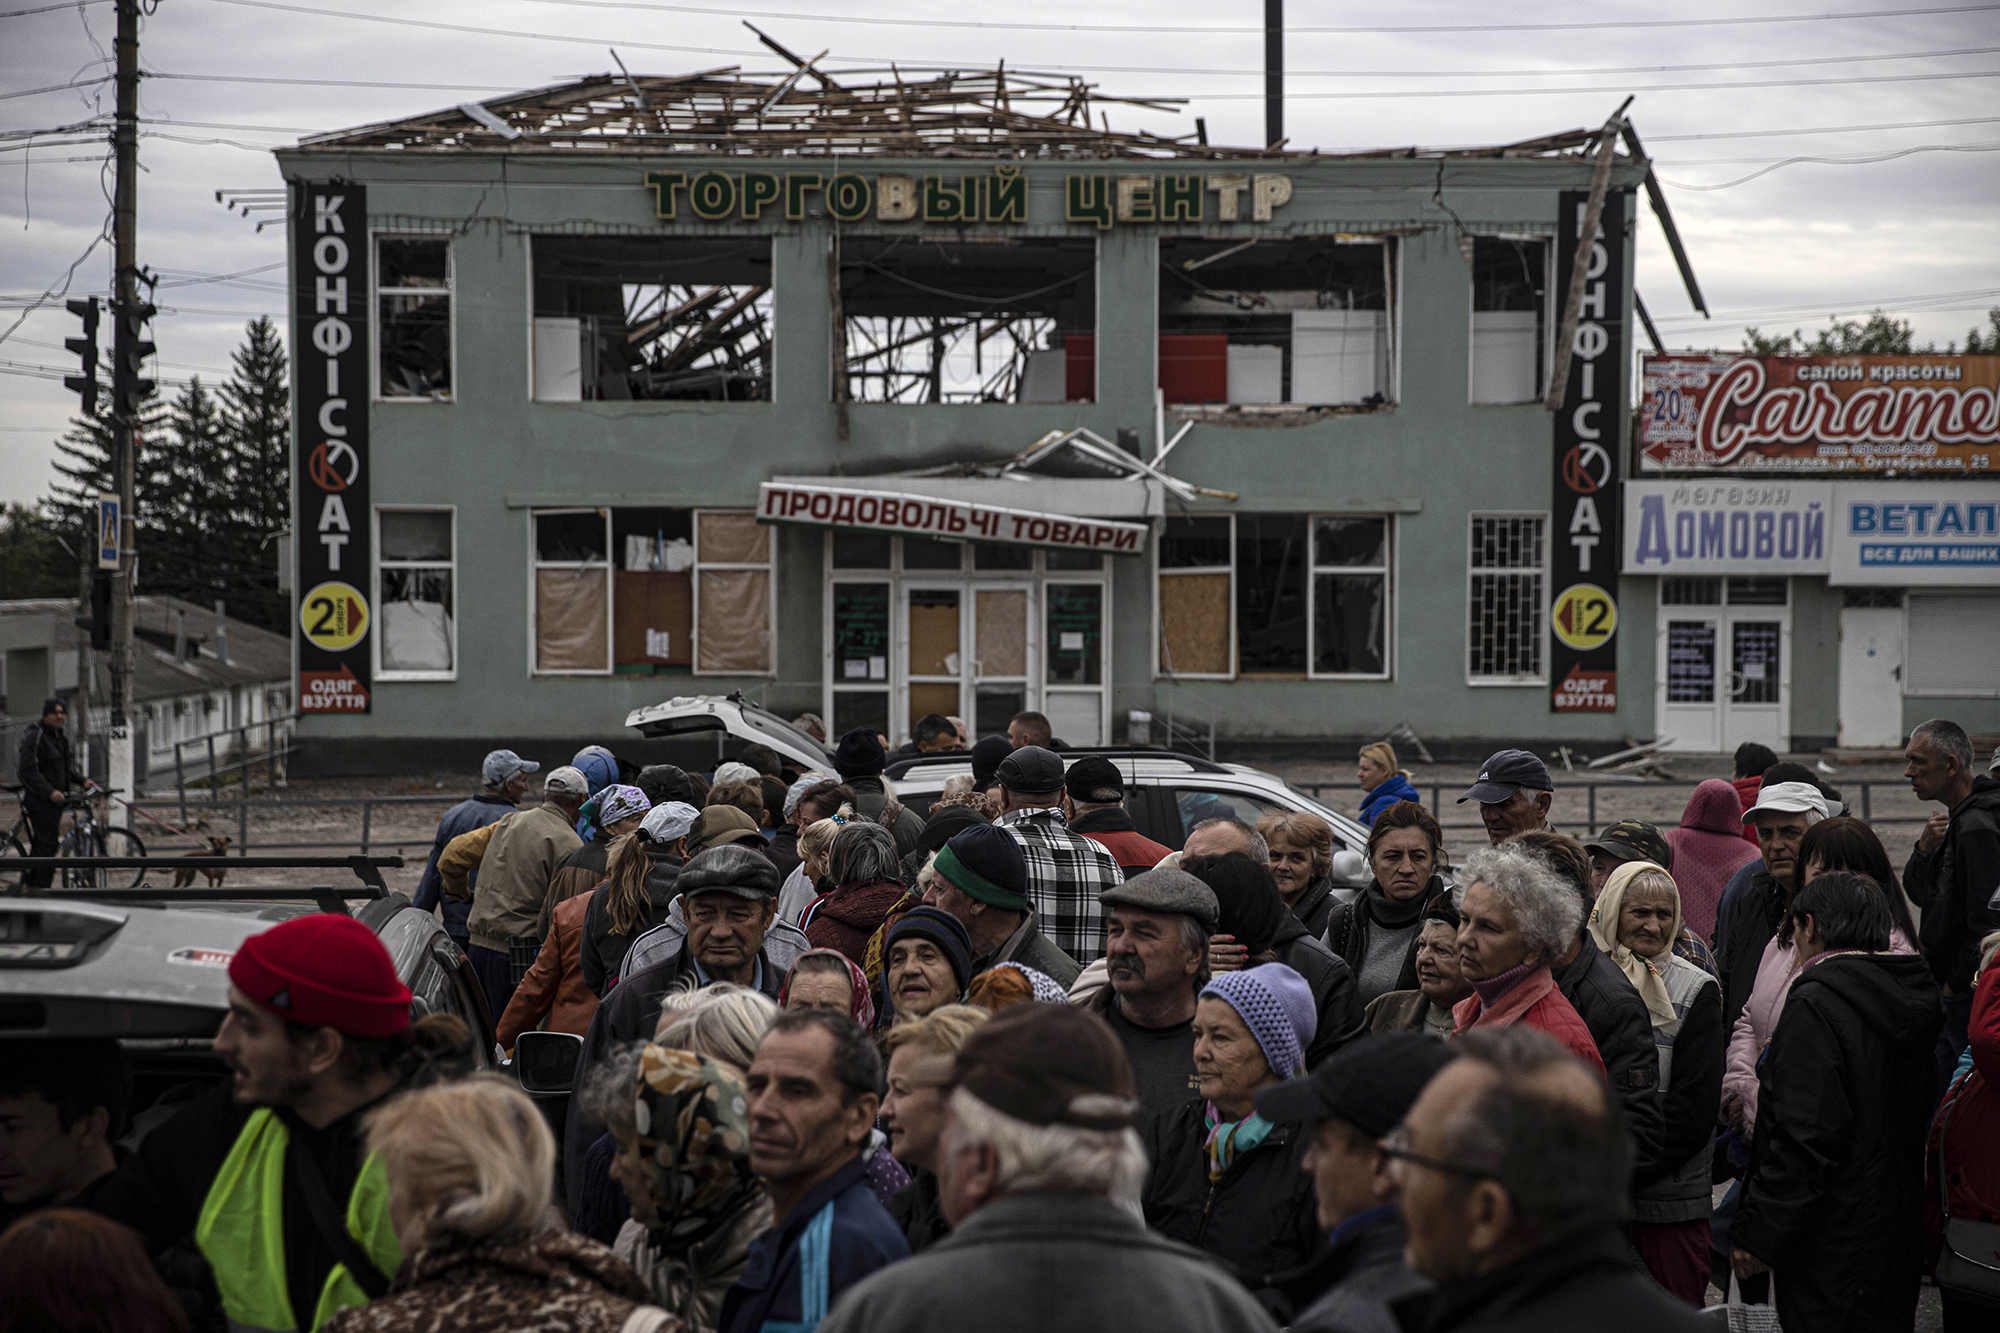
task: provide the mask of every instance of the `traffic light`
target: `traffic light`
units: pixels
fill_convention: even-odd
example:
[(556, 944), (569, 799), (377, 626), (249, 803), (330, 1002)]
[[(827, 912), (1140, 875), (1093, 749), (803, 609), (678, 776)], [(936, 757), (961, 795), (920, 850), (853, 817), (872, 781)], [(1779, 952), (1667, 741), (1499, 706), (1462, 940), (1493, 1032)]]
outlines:
[(80, 375), (64, 376), (64, 386), (80, 395), (83, 412), (86, 417), (95, 417), (98, 394), (97, 370), (98, 362), (97, 334), (100, 318), (100, 300), (94, 296), (80, 300), (66, 301), (67, 309), (82, 320), (84, 337), (65, 339), (65, 348), (79, 357), (81, 370)]
[(156, 350), (155, 344), (144, 339), (145, 326), (156, 314), (156, 306), (136, 298), (130, 303), (116, 303), (117, 322), (115, 326), (113, 375), (114, 411), (123, 417), (136, 418), (144, 401), (156, 388), (154, 381), (141, 377), (145, 362)]

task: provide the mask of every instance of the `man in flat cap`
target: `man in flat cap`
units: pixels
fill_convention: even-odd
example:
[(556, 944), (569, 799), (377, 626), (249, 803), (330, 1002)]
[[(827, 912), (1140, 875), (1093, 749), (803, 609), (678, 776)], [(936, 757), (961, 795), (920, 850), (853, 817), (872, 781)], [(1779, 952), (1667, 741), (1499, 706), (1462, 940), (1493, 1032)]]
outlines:
[(940, 1199), (954, 1231), (920, 1255), (879, 1271), (841, 1296), (820, 1328), (823, 1333), (1017, 1333), (1096, 1333), (1129, 1327), (1155, 1333), (1268, 1333), (1276, 1325), (1218, 1260), (1146, 1230), (1133, 1209), (1148, 1169), (1134, 1123), (1133, 1079), (1120, 1043), (1102, 1021), (1079, 1008), (1027, 1003), (1004, 1012), (972, 1033), (953, 1056), (932, 1056), (913, 1072), (945, 1091), (945, 1119), (939, 1147)]
[(1024, 744), (1002, 759), (997, 771), (1002, 813), (996, 823), (1010, 832), (1021, 845), (1027, 868), (1028, 896), (1039, 911), (1041, 929), (1068, 955), (1083, 965), (1104, 955), (1104, 923), (1099, 900), (1100, 891), (1120, 884), (1125, 877), (1110, 849), (1070, 829), (1062, 809), (1065, 771), (1062, 759), (1051, 750)]
[(1103, 1017), (1123, 1046), (1135, 1075), (1138, 1098), (1146, 1117), (1186, 1101), (1196, 1090), (1193, 1023), (1199, 992), (1209, 979), (1208, 941), (1219, 919), (1219, 904), (1213, 889), (1191, 874), (1177, 868), (1155, 868), (1104, 891), (1100, 897), (1109, 921), (1108, 983), (1087, 998), (1073, 1000)]

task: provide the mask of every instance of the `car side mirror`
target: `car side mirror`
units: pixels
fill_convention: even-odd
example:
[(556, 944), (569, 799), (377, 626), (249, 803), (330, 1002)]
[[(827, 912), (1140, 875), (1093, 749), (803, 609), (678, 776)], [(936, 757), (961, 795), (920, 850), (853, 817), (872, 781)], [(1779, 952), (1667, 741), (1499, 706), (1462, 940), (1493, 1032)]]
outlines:
[(582, 1038), (572, 1033), (548, 1031), (533, 1031), (520, 1034), (515, 1044), (513, 1064), (522, 1089), (528, 1093), (562, 1094), (571, 1092), (584, 1043)]
[(1329, 874), (1334, 883), (1347, 887), (1366, 889), (1372, 877), (1362, 853), (1344, 847), (1333, 854)]

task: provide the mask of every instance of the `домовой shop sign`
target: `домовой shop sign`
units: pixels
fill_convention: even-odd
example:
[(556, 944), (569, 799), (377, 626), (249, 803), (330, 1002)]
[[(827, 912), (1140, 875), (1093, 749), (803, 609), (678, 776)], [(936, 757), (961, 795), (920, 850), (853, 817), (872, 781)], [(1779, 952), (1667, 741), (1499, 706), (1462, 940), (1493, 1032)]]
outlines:
[(2000, 450), (2000, 356), (1863, 355), (1847, 356), (1774, 356), (1707, 354), (1647, 355), (1637, 437), (1642, 472), (1711, 471), (1824, 474), (1895, 471), (1900, 474), (1985, 474)]

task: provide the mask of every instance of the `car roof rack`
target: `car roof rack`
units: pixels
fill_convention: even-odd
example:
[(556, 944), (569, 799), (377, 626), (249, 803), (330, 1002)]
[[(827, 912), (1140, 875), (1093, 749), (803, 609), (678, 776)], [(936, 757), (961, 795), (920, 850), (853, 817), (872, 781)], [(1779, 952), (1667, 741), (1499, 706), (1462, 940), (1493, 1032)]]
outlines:
[(378, 885), (357, 884), (352, 886), (184, 887), (129, 886), (97, 888), (49, 888), (43, 896), (0, 898), (0, 905), (15, 910), (32, 910), (36, 905), (75, 901), (167, 906), (224, 903), (313, 901), (322, 912), (350, 915), (346, 899), (384, 900), (399, 895)]
[(166, 855), (137, 857), (9, 857), (0, 862), (0, 869), (10, 876), (18, 870), (48, 869), (67, 872), (94, 869), (119, 869), (187, 871), (211, 869), (242, 870), (267, 869), (347, 869), (363, 884), (387, 892), (387, 886), (380, 873), (383, 868), (402, 868), (406, 862), (401, 855), (374, 856), (360, 855), (336, 856), (202, 856)]
[[(1088, 755), (1115, 760), (1121, 759), (1154, 761), (1175, 760), (1184, 764), (1193, 772), (1227, 774), (1233, 771), (1216, 762), (1175, 750), (1121, 747), (1069, 747), (1055, 753), (1067, 760)], [(969, 762), (969, 752), (961, 750), (913, 757), (896, 761), (885, 768), (883, 773), (894, 779), (925, 766)]]

